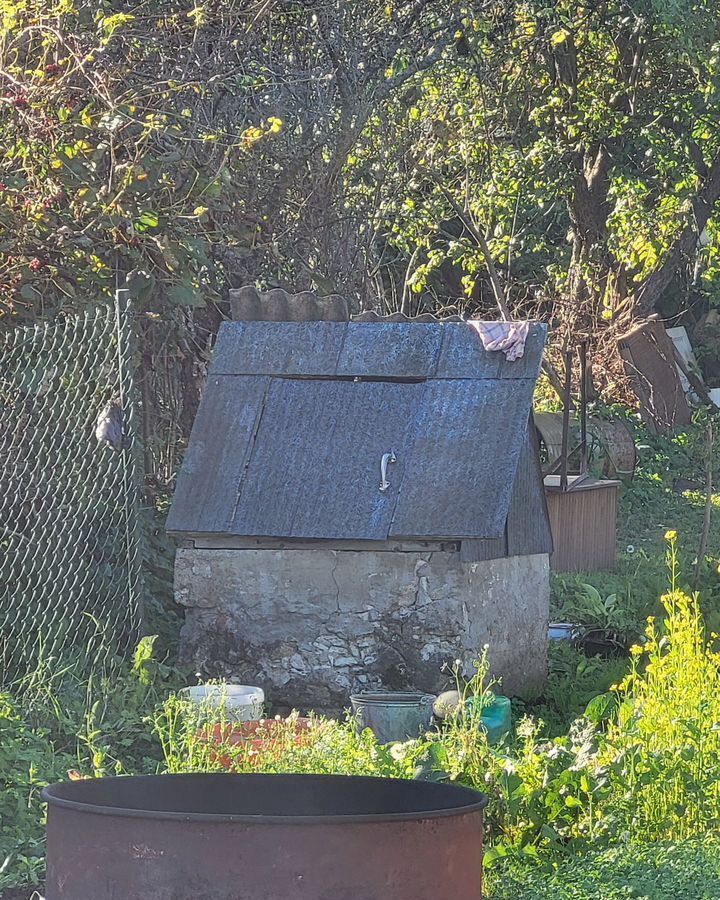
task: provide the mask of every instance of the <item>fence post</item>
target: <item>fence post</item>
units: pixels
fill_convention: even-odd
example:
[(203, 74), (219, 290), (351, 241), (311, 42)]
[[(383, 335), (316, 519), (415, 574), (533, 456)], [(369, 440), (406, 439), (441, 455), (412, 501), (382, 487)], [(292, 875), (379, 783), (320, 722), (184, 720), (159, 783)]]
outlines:
[(142, 569), (142, 531), (140, 521), (142, 513), (140, 502), (140, 455), (142, 451), (142, 441), (138, 427), (137, 392), (135, 383), (136, 363), (135, 328), (135, 311), (128, 288), (118, 288), (115, 293), (115, 307), (118, 377), (120, 402), (124, 415), (125, 427), (130, 438), (128, 448), (122, 453), (125, 541), (127, 564), (128, 608), (135, 614), (131, 623), (133, 641), (137, 641), (144, 624), (144, 607)]

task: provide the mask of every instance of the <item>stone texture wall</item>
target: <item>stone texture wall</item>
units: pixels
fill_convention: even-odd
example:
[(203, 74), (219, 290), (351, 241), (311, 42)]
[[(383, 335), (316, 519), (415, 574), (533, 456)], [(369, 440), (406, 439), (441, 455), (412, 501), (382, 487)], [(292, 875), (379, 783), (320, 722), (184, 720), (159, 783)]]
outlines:
[(486, 642), (494, 675), (501, 677), (503, 693), (532, 695), (545, 680), (549, 592), (549, 562), (547, 554), (462, 564), (457, 553), (444, 551), (381, 552), (322, 549), (185, 549), (178, 550), (175, 575), (176, 600), (187, 608), (182, 638), (182, 658), (205, 677), (220, 677), (262, 686), (274, 706), (310, 708), (333, 714), (348, 705), (351, 690), (377, 687), (439, 691), (449, 685), (444, 665), (460, 657), (469, 672), (472, 660)]

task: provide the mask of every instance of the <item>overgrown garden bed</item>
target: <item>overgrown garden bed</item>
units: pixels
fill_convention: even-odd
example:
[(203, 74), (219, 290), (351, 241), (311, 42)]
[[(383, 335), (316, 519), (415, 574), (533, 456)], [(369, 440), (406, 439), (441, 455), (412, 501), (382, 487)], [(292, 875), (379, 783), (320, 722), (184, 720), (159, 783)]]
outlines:
[[(551, 895), (576, 900), (599, 897), (712, 898), (720, 864), (717, 823), (720, 818), (720, 661), (714, 636), (720, 581), (714, 559), (702, 561), (700, 602), (693, 599), (688, 583), (695, 575), (693, 548), (703, 510), (699, 497), (672, 492), (674, 472), (687, 473), (693, 450), (685, 438), (646, 449), (643, 466), (634, 483), (624, 489), (620, 538), (625, 547), (618, 573), (584, 578), (556, 577), (553, 598), (558, 615), (571, 604), (582, 613), (581, 600), (589, 583), (603, 600), (614, 593), (631, 629), (645, 633), (628, 658), (588, 658), (581, 650), (560, 642), (551, 648), (552, 672), (544, 696), (533, 703), (514, 703), (514, 734), (505, 744), (490, 747), (473, 717), (460, 716), (422, 741), (382, 748), (368, 731), (359, 736), (351, 723), (321, 722), (298, 742), (293, 722), (272, 726), (272, 739), (224, 746), (202, 739), (208, 725), (218, 724), (174, 693), (186, 676), (155, 657), (152, 638), (142, 641), (131, 665), (85, 682), (49, 660), (0, 705), (0, 858), (0, 897), (26, 900), (43, 879), (43, 809), (39, 795), (43, 784), (56, 779), (141, 772), (211, 770), (229, 766), (239, 771), (338, 772), (412, 778), (449, 778), (477, 787), (490, 795), (487, 867), (489, 896), (498, 900)], [(485, 691), (482, 660), (477, 677), (463, 688), (474, 695)]]

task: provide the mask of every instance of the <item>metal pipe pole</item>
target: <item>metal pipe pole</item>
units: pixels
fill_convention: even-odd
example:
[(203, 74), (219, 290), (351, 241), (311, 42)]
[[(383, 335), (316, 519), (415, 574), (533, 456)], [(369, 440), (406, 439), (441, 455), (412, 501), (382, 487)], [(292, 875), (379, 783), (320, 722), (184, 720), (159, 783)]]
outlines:
[(581, 452), (580, 475), (586, 475), (588, 468), (587, 424), (587, 339), (583, 338), (580, 343), (579, 347), (580, 365), (580, 417), (581, 439)]
[(564, 351), (565, 371), (563, 410), (562, 436), (561, 455), (560, 487), (562, 491), (566, 491), (568, 487), (568, 455), (569, 433), (570, 399), (572, 371), (572, 353), (568, 350)]

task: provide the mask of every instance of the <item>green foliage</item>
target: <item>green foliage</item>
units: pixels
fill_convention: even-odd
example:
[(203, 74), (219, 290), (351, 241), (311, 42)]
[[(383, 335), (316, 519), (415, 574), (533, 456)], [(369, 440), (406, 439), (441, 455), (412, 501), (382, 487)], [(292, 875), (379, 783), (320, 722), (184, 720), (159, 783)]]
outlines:
[(531, 702), (513, 701), (516, 712), (523, 711), (544, 723), (544, 732), (550, 736), (566, 734), (572, 722), (582, 715), (593, 698), (608, 691), (611, 685), (619, 683), (627, 673), (628, 661), (624, 657), (607, 659), (596, 657), (589, 658), (584, 652), (565, 641), (550, 642), (549, 651), (549, 677), (541, 697)]
[(617, 807), (626, 809), (626, 819), (634, 834), (645, 840), (680, 839), (705, 833), (713, 827), (720, 815), (720, 658), (715, 641), (707, 641), (697, 600), (676, 590), (662, 598), (666, 616), (663, 629), (652, 621), (648, 624), (645, 665), (640, 666), (637, 659), (644, 651), (638, 646), (633, 670), (621, 687), (618, 717), (608, 728), (606, 756), (623, 760), (623, 767), (613, 780), (614, 802)]
[(227, 299), (227, 288), (254, 281), (327, 291), (343, 288), (358, 297), (364, 286), (354, 275), (372, 243), (369, 221), (348, 220), (340, 172), (362, 128), (385, 96), (433, 62), (443, 45), (451, 45), (461, 4), (398, 2), (287, 4), (274, 1), (256, 11), (241, 0), (189, 7), (178, 0), (141, 0), (129, 9), (124, 0), (108, 0), (100, 6), (91, 0), (4, 0), (0, 9), (0, 67), (3, 89), (0, 129), (0, 319), (25, 320), (87, 305), (125, 281), (143, 306), (170, 319), (177, 307), (210, 306)]
[(566, 900), (688, 900), (717, 900), (720, 875), (720, 847), (713, 838), (674, 844), (661, 843), (629, 848), (622, 846), (607, 850), (563, 859), (553, 866), (531, 865), (514, 860), (503, 866), (493, 869), (486, 880), (489, 900)]
[(44, 864), (44, 810), (40, 795), (42, 788), (53, 781), (65, 778), (67, 770), (74, 760), (67, 752), (56, 752), (49, 738), (49, 729), (30, 725), (13, 699), (6, 694), (0, 694), (0, 889), (18, 882), (40, 883)]
[[(60, 776), (71, 764), (87, 775), (151, 771), (212, 771), (341, 773), (458, 781), (489, 795), (487, 866), (509, 876), (495, 879), (497, 897), (513, 896), (514, 885), (566, 887), (562, 860), (572, 853), (584, 873), (576, 888), (591, 892), (597, 860), (613, 858), (587, 855), (603, 845), (685, 839), (704, 834), (720, 817), (720, 654), (705, 638), (697, 601), (678, 590), (676, 537), (668, 535), (673, 591), (663, 598), (664, 622), (647, 624), (645, 647), (634, 648), (631, 672), (623, 678), (624, 661), (589, 660), (567, 645), (556, 646), (547, 709), (552, 708), (552, 689), (567, 693), (574, 684), (575, 695), (564, 701), (570, 706), (587, 705), (587, 716), (550, 738), (543, 723), (526, 717), (517, 722), (513, 738), (498, 747), (491, 746), (478, 720), (488, 691), (487, 661), (481, 656), (472, 679), (459, 682), (461, 705), (443, 726), (404, 744), (380, 746), (368, 729), (359, 734), (354, 722), (270, 720), (249, 734), (231, 721), (222, 705), (197, 705), (169, 691), (177, 682), (176, 675), (153, 657), (155, 638), (146, 638), (138, 647), (125, 675), (84, 685), (37, 676), (23, 718), (9, 699), (2, 708), (4, 771), (12, 758), (25, 761), (28, 771), (13, 769), (3, 797), (12, 810), (23, 803), (24, 817), (3, 819), (7, 851), (15, 862), (11, 879), (39, 877), (41, 869), (42, 809), (33, 801), (40, 783)], [(649, 889), (660, 874), (640, 870), (631, 876), (638, 889)], [(620, 684), (607, 685), (613, 664)], [(671, 874), (681, 886), (688, 869)]]
[(413, 777), (412, 754), (402, 755), (378, 744), (369, 730), (357, 734), (354, 721), (339, 723), (333, 720), (313, 719), (307, 731), (298, 739), (298, 718), (296, 713), (284, 720), (267, 720), (246, 740), (237, 740), (237, 728), (229, 719), (223, 706), (197, 705), (177, 695), (172, 695), (156, 710), (151, 723), (163, 749), (164, 771), (171, 773), (227, 771), (243, 772), (368, 775), (390, 777)]
[[(463, 53), (447, 56), (412, 87), (365, 136), (348, 169), (348, 181), (358, 197), (368, 198), (379, 190), (389, 243), (403, 252), (403, 303), (416, 294), (418, 305), (442, 304), (449, 288), (457, 305), (491, 309), (496, 305), (486, 274), (490, 255), (512, 302), (537, 308), (531, 296), (549, 300), (566, 291), (576, 306), (554, 310), (563, 322), (577, 315), (592, 315), (595, 323), (619, 315), (628, 294), (663, 262), (686, 219), (688, 200), (698, 188), (698, 173), (713, 156), (719, 139), (716, 124), (708, 125), (707, 111), (718, 107), (717, 62), (718, 16), (713, 4), (682, 0), (672, 3), (653, 2), (588, 4), (529, 2), (492, 4), (463, 23)], [(477, 234), (486, 237), (488, 254)], [(718, 255), (715, 243), (707, 257)]]
[(65, 780), (71, 770), (78, 777), (94, 777), (122, 773), (155, 772), (159, 767), (160, 749), (154, 740), (146, 721), (161, 698), (180, 683), (179, 674), (155, 657), (155, 637), (149, 636), (142, 639), (129, 663), (106, 661), (104, 671), (99, 671), (88, 680), (83, 680), (69, 663), (61, 670), (54, 670), (51, 662), (28, 676), (20, 687), (22, 702), (5, 694), (0, 695), (0, 889), (22, 883), (37, 884), (41, 882), (44, 865), (44, 832), (45, 810), (40, 798), (41, 789), (51, 782)]
[(557, 611), (564, 622), (580, 623), (591, 628), (600, 629), (620, 635), (631, 633), (637, 624), (637, 617), (626, 602), (626, 597), (613, 593), (604, 597), (593, 585), (580, 581), (578, 588), (571, 597), (566, 597)]

